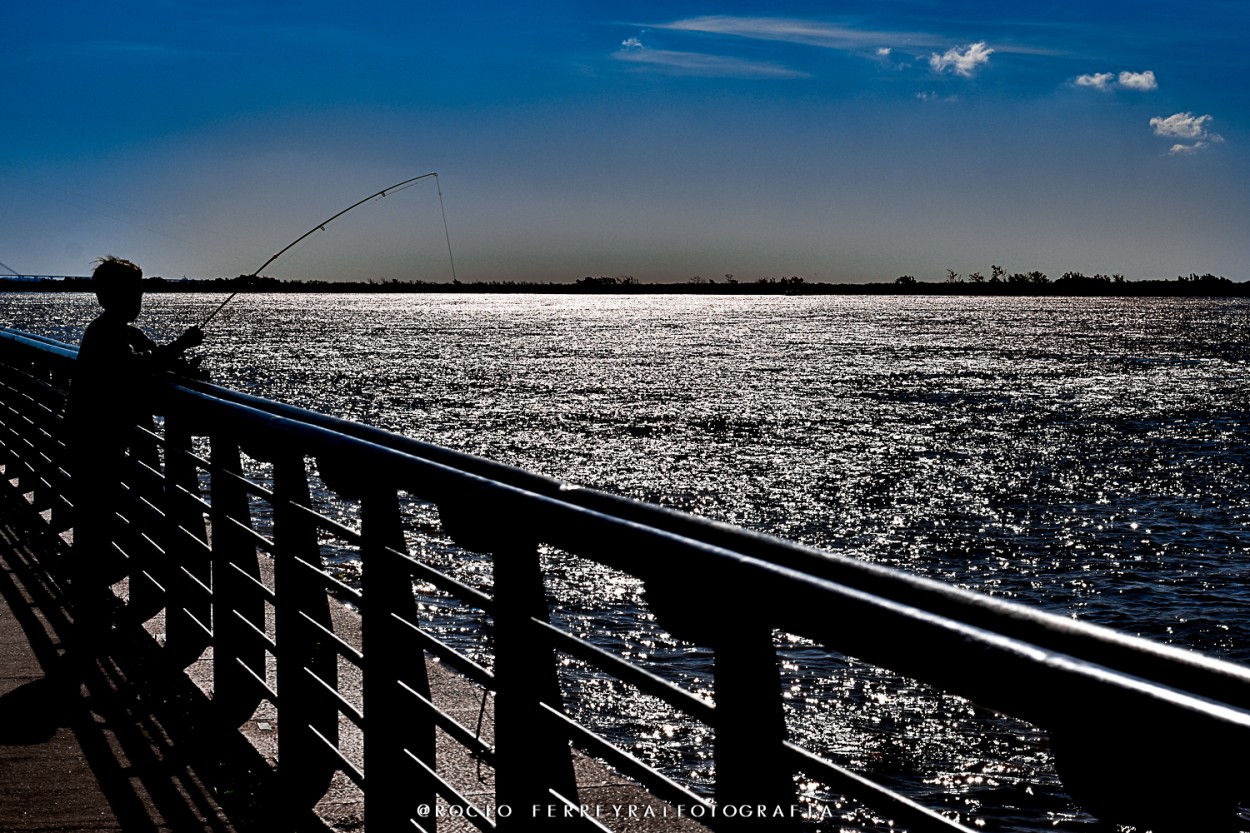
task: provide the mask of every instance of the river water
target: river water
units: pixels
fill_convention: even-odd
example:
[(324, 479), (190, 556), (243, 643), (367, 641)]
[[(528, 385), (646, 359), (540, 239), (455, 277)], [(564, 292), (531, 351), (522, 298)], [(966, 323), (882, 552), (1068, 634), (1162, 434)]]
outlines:
[[(1250, 661), (1250, 590), (1244, 571), (1250, 548), (1250, 456), (1245, 448), (1250, 411), (1250, 306), (1239, 300), (886, 297), (327, 295), (240, 295), (216, 319), (203, 352), (215, 382), (588, 485), (714, 518), (1244, 663)], [(844, 762), (874, 771), (988, 829), (1095, 829), (1064, 797), (1051, 772), (1045, 740), (1027, 727), (993, 719), (968, 704), (779, 635), (792, 731)], [(697, 786), (711, 776), (704, 737), (678, 720), (667, 722), (599, 681), (585, 678), (569, 694), (575, 709), (633, 738), (635, 750)], [(625, 654), (676, 668), (684, 685), (707, 690), (706, 657), (630, 613), (638, 589), (607, 576), (603, 598), (566, 616)], [(89, 295), (0, 294), (0, 321), (74, 343), (96, 310)], [(220, 301), (212, 295), (150, 295), (142, 325), (165, 339), (204, 317)], [(553, 594), (576, 585), (582, 566), (549, 560)], [(871, 823), (871, 814), (847, 809), (855, 823)]]

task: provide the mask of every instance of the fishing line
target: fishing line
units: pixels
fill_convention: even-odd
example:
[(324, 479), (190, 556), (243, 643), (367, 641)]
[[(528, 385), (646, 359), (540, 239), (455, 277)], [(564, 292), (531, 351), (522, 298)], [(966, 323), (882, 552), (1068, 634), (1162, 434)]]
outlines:
[(21, 276), (18, 272), (11, 267), (4, 263), (5, 262), (0, 261), (0, 267), (10, 272), (14, 276)]
[[(325, 226), (354, 209), (366, 203), (412, 187), (418, 181), (432, 177), (438, 182), (438, 172), (432, 172), (401, 181), (360, 200), (317, 224), (266, 260), (259, 268), (245, 278), (257, 277), (264, 269), (297, 245), (317, 232), (325, 230)], [(235, 290), (199, 325), (201, 329), (205, 328), (217, 314), (238, 294), (239, 290)], [(438, 191), (440, 208), (442, 215), (454, 279), (454, 258), (452, 258), (450, 240), (440, 187)]]
[(454, 261), (445, 211), (443, 204), (443, 196), (441, 190), (441, 184), (435, 174), (435, 182), (439, 200), (440, 210), (442, 217), (449, 256), (453, 281), (456, 281), (456, 273)]
[[(115, 214), (39, 190), (38, 188), (48, 189), (53, 186), (46, 186), (14, 175), (6, 171), (0, 171), (0, 177), (10, 180), (9, 186), (53, 202), (68, 206), (78, 211), (96, 215), (137, 228), (143, 231), (209, 251), (211, 247), (204, 243), (186, 239), (175, 234), (155, 228)], [(148, 212), (131, 208), (70, 191), (64, 191), (73, 196), (133, 214), (160, 220), (201, 232), (220, 237), (219, 233), (166, 217), (159, 217)]]

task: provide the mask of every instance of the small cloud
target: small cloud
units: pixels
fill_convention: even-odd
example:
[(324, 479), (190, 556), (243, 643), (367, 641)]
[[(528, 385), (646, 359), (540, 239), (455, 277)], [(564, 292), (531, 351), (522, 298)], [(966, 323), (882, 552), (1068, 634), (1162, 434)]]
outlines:
[(1208, 126), (1213, 119), (1210, 115), (1195, 116), (1187, 111), (1167, 117), (1153, 117), (1149, 123), (1156, 136), (1186, 140), (1173, 144), (1169, 151), (1169, 155), (1186, 155), (1196, 153), (1215, 143), (1220, 143), (1224, 141), (1222, 136), (1209, 130)]
[(1121, 88), (1142, 91), (1153, 91), (1158, 87), (1155, 75), (1153, 71), (1148, 70), (1140, 73), (1125, 71), (1120, 72), (1118, 78), (1118, 84)]
[(1196, 116), (1188, 112), (1181, 112), (1165, 118), (1161, 117), (1152, 117), (1149, 122), (1156, 136), (1189, 139), (1198, 139), (1205, 138), (1208, 134), (1206, 126), (1212, 119), (1211, 115)]
[(897, 51), (892, 47), (877, 47), (872, 52), (872, 58), (881, 66), (900, 71), (908, 69), (913, 63), (912, 59), (905, 54)]
[(624, 50), (630, 50), (643, 49), (644, 47), (641, 41), (635, 37), (625, 39), (621, 44), (621, 48)]
[(1074, 82), (1077, 86), (1090, 87), (1103, 91), (1109, 90), (1115, 78), (1115, 74), (1108, 72), (1103, 73), (1085, 74), (1077, 77)]
[(1142, 72), (1122, 71), (1118, 73), (1104, 72), (1079, 75), (1073, 82), (1076, 86), (1093, 88), (1105, 92), (1115, 88), (1146, 92), (1156, 90), (1158, 86), (1156, 77), (1153, 71), (1147, 70)]
[(930, 66), (939, 73), (948, 69), (961, 76), (970, 77), (979, 66), (987, 63), (994, 49), (987, 47), (985, 41), (969, 44), (962, 52), (957, 48), (952, 48), (940, 56), (934, 52), (930, 58)]
[(1169, 155), (1187, 155), (1195, 153), (1209, 146), (1208, 142), (1198, 142), (1188, 145), (1180, 143), (1173, 144), (1169, 151)]

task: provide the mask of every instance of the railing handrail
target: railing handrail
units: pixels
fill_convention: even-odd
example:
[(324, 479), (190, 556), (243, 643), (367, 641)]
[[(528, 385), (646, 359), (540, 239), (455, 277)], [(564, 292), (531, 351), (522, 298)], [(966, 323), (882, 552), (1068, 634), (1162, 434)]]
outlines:
[[(175, 390), (204, 395), (224, 406), (237, 405), (255, 412), (280, 417), (286, 425), (309, 424), (347, 441), (356, 440), (403, 455), (406, 459), (427, 461), (474, 474), (483, 479), (659, 529), (696, 540), (731, 538), (734, 552), (748, 552), (758, 558), (853, 587), (908, 600), (922, 609), (932, 609), (939, 600), (959, 609), (966, 616), (972, 612), (1029, 629), (1029, 639), (1059, 650), (1073, 651), (1072, 639), (1082, 646), (1076, 653), (1105, 650), (1132, 652), (1169, 663), (1172, 674), (1178, 665), (1214, 679), (1225, 678), (1239, 685), (1250, 685), (1250, 668), (1184, 648), (1119, 632), (1114, 629), (1056, 614), (908, 572), (817, 549), (762, 533), (579, 485), (492, 460), (312, 410), (191, 379), (170, 377)], [(77, 347), (49, 338), (0, 327), (0, 337), (35, 343), (62, 357), (76, 358)], [(1046, 632), (1060, 643), (1051, 645), (1039, 631)]]
[[(316, 457), (328, 488), (367, 503), (402, 490), (438, 503), (453, 538), (469, 548), (495, 553), (496, 570), (511, 569), (512, 554), (544, 542), (642, 578), (649, 601), (672, 632), (695, 641), (708, 641), (728, 663), (759, 635), (730, 615), (739, 594), (751, 591), (752, 617), (771, 639), (772, 627), (812, 638), (834, 650), (857, 656), (1063, 734), (1097, 732), (1099, 721), (1116, 721), (1118, 712), (1157, 717), (1162, 747), (1204, 750), (1250, 740), (1250, 668), (877, 565), (591, 489), (349, 421), (200, 382), (170, 378), (164, 387), (166, 411), (183, 432), (262, 438), (272, 459)], [(51, 339), (0, 329), (0, 339), (69, 375), (76, 349)], [(717, 575), (724, 597), (684, 606), (671, 603), (696, 576)], [(486, 533), (455, 520), (469, 506), (486, 507), (509, 518), (505, 531)], [(533, 601), (520, 603), (515, 621), (547, 645), (561, 637), (544, 619), (521, 611)], [(373, 545), (370, 558), (405, 558), (402, 545)], [(749, 747), (780, 762), (777, 739)], [(345, 469), (367, 460), (373, 473), (367, 483)], [(767, 683), (751, 695), (780, 716), (780, 703), (767, 702)], [(716, 712), (737, 700), (718, 688)], [(532, 694), (547, 709), (557, 708), (548, 695)], [(166, 430), (167, 456), (177, 450)], [(734, 678), (747, 690), (753, 687), (747, 678)], [(374, 592), (365, 588), (365, 611)], [(509, 616), (510, 601), (496, 615)]]

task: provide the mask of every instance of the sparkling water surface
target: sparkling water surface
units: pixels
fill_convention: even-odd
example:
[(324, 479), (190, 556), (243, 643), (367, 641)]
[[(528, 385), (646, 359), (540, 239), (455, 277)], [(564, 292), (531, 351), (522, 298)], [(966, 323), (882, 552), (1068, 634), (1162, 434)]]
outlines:
[[(215, 319), (203, 352), (215, 382), (584, 484), (726, 521), (1240, 662), (1250, 661), (1250, 589), (1245, 578), (1250, 502), (1246, 432), (1250, 404), (1248, 303), (1227, 300), (889, 297), (326, 295), (240, 295)], [(988, 830), (1097, 829), (1061, 795), (1042, 734), (964, 702), (778, 633), (791, 732), (838, 761), (870, 771)], [(708, 653), (669, 636), (647, 615), (638, 582), (560, 553), (544, 555), (558, 619), (615, 651), (657, 666), (694, 691), (710, 691)], [(573, 669), (565, 688), (571, 709), (633, 743), (635, 751), (699, 787), (710, 778), (709, 734), (610, 682)], [(0, 294), (0, 311), (8, 325), (76, 343), (96, 309), (90, 295)], [(157, 338), (169, 338), (213, 310), (221, 296), (151, 295), (141, 322)], [(841, 807), (820, 829), (873, 822), (870, 812)], [(489, 564), (449, 565), (480, 585), (489, 584)]]

